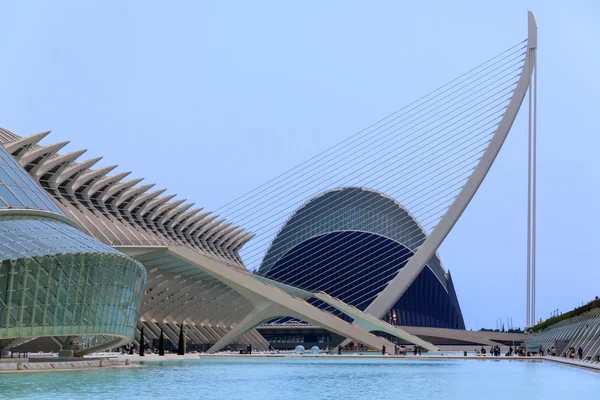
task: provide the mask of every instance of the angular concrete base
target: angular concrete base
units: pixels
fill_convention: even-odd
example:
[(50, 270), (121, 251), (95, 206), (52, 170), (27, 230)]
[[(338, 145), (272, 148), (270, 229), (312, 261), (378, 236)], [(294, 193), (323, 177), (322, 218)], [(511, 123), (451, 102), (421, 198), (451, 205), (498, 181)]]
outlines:
[[(314, 293), (314, 297), (336, 308), (353, 319), (355, 324), (359, 325), (368, 332), (379, 331), (384, 332), (413, 344), (420, 346), (429, 351), (437, 351), (438, 347), (431, 343), (423, 340), (416, 336), (412, 335), (400, 328), (383, 321), (368, 313), (364, 312), (329, 295), (324, 292)], [(348, 339), (341, 344), (344, 346), (350, 342)], [(393, 349), (389, 348), (390, 352)]]
[(58, 358), (61, 359), (70, 359), (74, 358), (74, 351), (72, 350), (60, 350), (58, 353)]

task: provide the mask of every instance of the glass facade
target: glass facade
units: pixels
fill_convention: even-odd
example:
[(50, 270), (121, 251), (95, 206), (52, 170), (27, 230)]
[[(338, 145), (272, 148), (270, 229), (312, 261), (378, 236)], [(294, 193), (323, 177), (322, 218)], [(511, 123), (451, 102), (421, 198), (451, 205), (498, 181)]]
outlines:
[(63, 222), (41, 217), (8, 216), (0, 219), (0, 338), (77, 335), (113, 335), (127, 337), (133, 336), (137, 320), (137, 313), (146, 276), (145, 268), (135, 261)]
[[(3, 147), (0, 151), (0, 339), (29, 338), (48, 336), (115, 336), (125, 338), (133, 338), (138, 317), (137, 315), (147, 272), (142, 264), (104, 244), (65, 222), (55, 214), (65, 215), (43, 190)], [(34, 215), (26, 209), (41, 210)], [(21, 211), (6, 212), (10, 208)]]
[[(359, 231), (370, 232), (387, 237), (401, 243), (409, 249), (413, 250), (422, 244), (426, 237), (422, 229), (412, 215), (397, 202), (381, 193), (362, 188), (352, 187), (348, 187), (330, 191), (318, 196), (311, 200), (294, 212), (274, 239), (265, 256), (259, 269), (261, 274), (266, 274), (273, 264), (295, 246), (310, 238), (326, 233), (337, 231)], [(445, 273), (437, 256), (435, 254), (428, 264), (432, 270), (439, 278), (445, 286)]]
[[(362, 310), (368, 306), (413, 255), (413, 251), (427, 238), (422, 228), (410, 213), (394, 200), (380, 193), (363, 188), (349, 187), (329, 191), (312, 199), (294, 212), (274, 239), (262, 262), (258, 273), (268, 278), (310, 291), (322, 291)], [(434, 255), (420, 274), (383, 319), (394, 325), (464, 329), (464, 321), (450, 275), (445, 272), (438, 257)], [(332, 312), (347, 321), (352, 319), (313, 298), (314, 305)]]
[(18, 163), (17, 161), (2, 148), (0, 151), (0, 208), (25, 208), (49, 211), (62, 215), (65, 215), (56, 204)]
[(3, 260), (0, 264), (0, 338), (11, 338), (49, 336), (109, 335), (132, 337), (136, 326), (139, 303), (145, 278), (145, 272), (135, 261), (116, 254), (87, 253), (83, 254), (65, 254), (41, 257), (33, 257), (17, 260)]
[[(364, 311), (377, 295), (408, 261), (413, 253), (401, 244), (379, 235), (361, 232), (344, 231), (320, 235), (305, 241), (291, 250), (270, 269), (266, 277), (310, 291), (322, 291)], [(425, 268), (398, 301), (389, 311), (384, 320), (393, 325), (416, 326), (457, 329), (464, 329), (464, 323), (456, 295), (447, 291), (430, 268)], [(313, 298), (310, 302), (314, 305), (332, 312), (348, 322), (351, 318)], [(327, 247), (331, 242), (337, 245)]]
[(62, 222), (42, 217), (8, 216), (0, 219), (0, 260), (21, 259), (19, 258), (51, 255), (65, 253), (95, 253), (99, 252), (113, 254), (122, 254), (109, 246)]

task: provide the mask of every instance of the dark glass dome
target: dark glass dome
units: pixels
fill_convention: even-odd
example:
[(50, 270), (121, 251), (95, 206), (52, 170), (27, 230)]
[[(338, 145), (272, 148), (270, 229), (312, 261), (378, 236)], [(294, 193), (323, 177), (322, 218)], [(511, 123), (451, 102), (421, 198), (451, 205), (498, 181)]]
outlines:
[[(426, 233), (416, 219), (399, 203), (386, 195), (369, 189), (356, 187), (344, 187), (323, 193), (306, 202), (291, 215), (274, 239), (261, 263), (258, 273), (262, 276), (312, 292), (323, 291), (364, 311), (368, 306), (406, 264), (426, 238)], [(464, 321), (450, 275), (444, 269), (436, 253), (414, 281), (382, 319), (394, 325), (417, 326), (458, 329), (464, 329)], [(345, 319), (351, 320), (313, 298), (312, 303)]]
[[(408, 261), (413, 253), (403, 245), (383, 236), (371, 233), (351, 231), (338, 231), (310, 238), (296, 246), (275, 263), (268, 273), (268, 278), (313, 292), (322, 291), (364, 311), (377, 295)], [(421, 326), (454, 329), (464, 329), (464, 323), (459, 305), (451, 281), (448, 292), (430, 268), (424, 268), (402, 297), (394, 304), (383, 319), (392, 325)], [(310, 299), (312, 304), (335, 314), (341, 318), (351, 322), (351, 318), (315, 299)], [(337, 243), (332, 247), (327, 247), (332, 243)]]

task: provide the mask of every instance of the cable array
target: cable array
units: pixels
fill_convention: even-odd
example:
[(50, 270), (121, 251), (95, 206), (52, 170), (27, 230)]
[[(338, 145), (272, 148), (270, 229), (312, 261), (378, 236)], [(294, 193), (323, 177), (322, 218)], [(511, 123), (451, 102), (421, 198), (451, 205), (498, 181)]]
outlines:
[[(410, 258), (437, 224), (472, 173), (492, 138), (516, 87), (526, 56), (526, 41), (522, 41), (435, 90), (220, 208), (218, 212), (257, 235), (239, 252), (248, 268), (273, 277), (282, 282), (294, 284), (302, 278), (304, 258), (300, 255), (290, 256), (295, 246), (325, 234), (311, 250), (318, 258), (311, 271), (311, 278), (304, 285), (306, 290), (320, 290), (327, 280), (341, 248), (348, 245), (346, 236), (330, 232), (356, 231), (351, 240), (352, 246), (344, 255), (344, 267), (336, 270), (336, 291), (330, 294), (343, 300), (352, 294), (353, 282), (361, 271), (365, 271), (375, 256), (369, 250), (373, 240), (372, 234), (385, 230), (386, 236), (401, 238), (384, 244), (377, 249), (378, 267), (368, 278), (373, 282), (358, 298), (354, 295), (352, 305), (364, 309), (383, 287)], [(358, 229), (357, 214), (366, 213), (368, 208), (373, 215), (363, 230)], [(365, 205), (365, 190), (375, 193)], [(344, 190), (349, 187), (358, 187), (364, 190)], [(399, 253), (398, 242), (405, 246)]]

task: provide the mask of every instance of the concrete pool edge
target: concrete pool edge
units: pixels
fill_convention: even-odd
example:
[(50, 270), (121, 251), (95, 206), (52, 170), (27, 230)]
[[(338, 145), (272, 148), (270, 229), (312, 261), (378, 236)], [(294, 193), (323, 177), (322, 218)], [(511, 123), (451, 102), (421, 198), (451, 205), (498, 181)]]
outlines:
[(565, 358), (563, 357), (546, 356), (542, 357), (545, 361), (548, 361), (564, 365), (581, 368), (593, 371), (600, 372), (600, 363), (596, 362), (585, 361)]
[[(371, 354), (345, 354), (341, 355), (319, 354), (305, 354), (301, 355), (288, 353), (284, 354), (256, 354), (244, 355), (229, 353), (203, 354), (187, 354), (183, 356), (172, 354), (161, 356), (153, 354), (148, 354), (144, 357), (128, 355), (115, 355), (105, 356), (101, 359), (75, 361), (59, 361), (55, 359), (47, 362), (33, 362), (3, 363), (5, 368), (0, 368), (0, 373), (21, 372), (75, 371), (104, 369), (137, 368), (142, 367), (146, 364), (151, 364), (163, 361), (183, 361), (209, 359), (267, 359), (272, 358), (283, 359), (350, 359), (404, 361), (450, 361), (463, 360), (494, 361), (511, 361), (548, 362), (600, 372), (600, 363), (547, 356), (541, 357), (471, 356), (458, 356), (454, 355), (442, 356), (398, 356)], [(22, 364), (19, 368), (17, 364)]]
[(51, 359), (47, 361), (31, 361), (24, 359), (18, 362), (4, 362), (0, 363), (0, 373), (42, 372), (65, 371), (74, 371), (93, 370), (112, 369), (135, 368), (143, 367), (143, 365), (136, 363), (131, 363), (119, 360), (106, 358), (85, 360), (78, 361)]
[(164, 361), (172, 361), (194, 359), (217, 359), (221, 358), (252, 359), (284, 358), (293, 359), (361, 359), (380, 359), (402, 361), (410, 360), (421, 361), (439, 361), (462, 360), (495, 361), (517, 361), (542, 362), (547, 361), (569, 366), (584, 368), (593, 371), (600, 372), (600, 363), (575, 360), (549, 356), (539, 357), (535, 356), (531, 357), (516, 356), (512, 357), (501, 356), (497, 357), (493, 356), (456, 356), (452, 355), (446, 356), (398, 356), (370, 354), (346, 354), (340, 355), (318, 354), (302, 354), (302, 355), (286, 353), (287, 354), (255, 354), (245, 355), (230, 353), (226, 353), (208, 354), (203, 353), (193, 355), (193, 358), (188, 355), (183, 356), (171, 355), (160, 356), (154, 355), (146, 355), (143, 360), (139, 357), (129, 359), (133, 363), (148, 363)]

